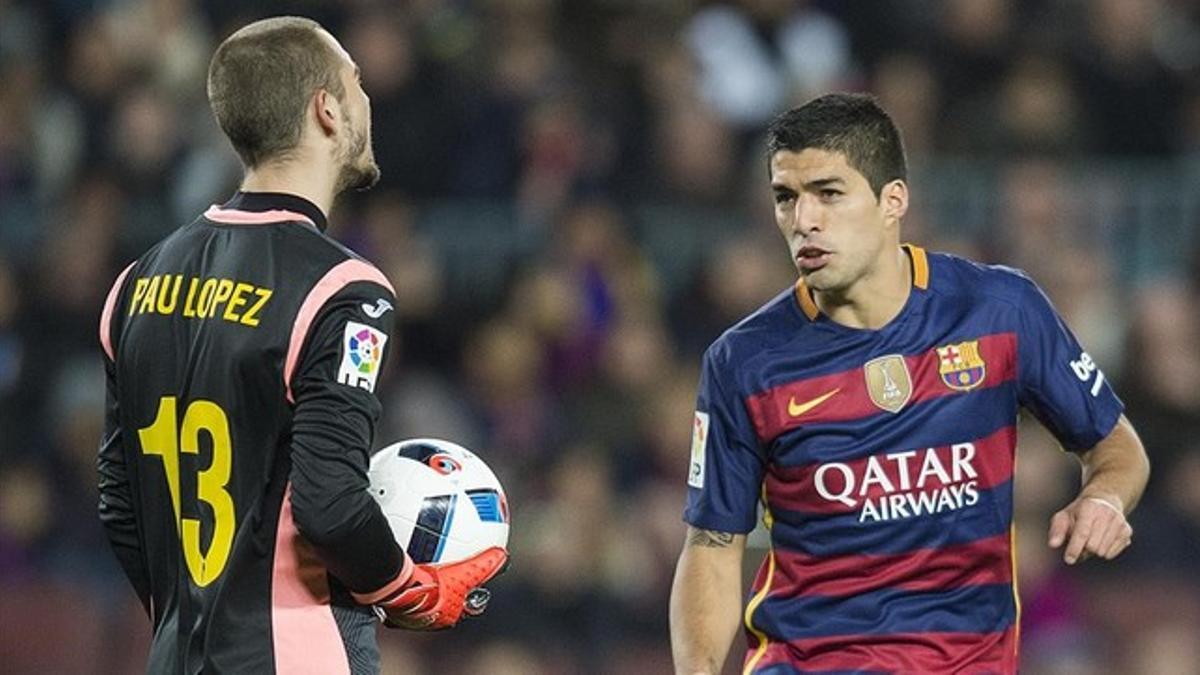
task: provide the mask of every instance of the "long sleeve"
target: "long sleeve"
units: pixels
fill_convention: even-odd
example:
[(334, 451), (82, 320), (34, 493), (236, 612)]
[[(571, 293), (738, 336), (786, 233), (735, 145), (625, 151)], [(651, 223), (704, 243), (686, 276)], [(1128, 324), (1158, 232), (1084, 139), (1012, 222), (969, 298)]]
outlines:
[(369, 494), (367, 472), (381, 407), (373, 389), (388, 346), (393, 311), (372, 317), (380, 299), (393, 303), (391, 293), (374, 283), (354, 283), (332, 298), (321, 312), (308, 337), (300, 366), (293, 380), (295, 397), (290, 475), (292, 507), (298, 530), (314, 547), (329, 571), (352, 591), (363, 593), (374, 591), (395, 579), (402, 569), (404, 554), (395, 541), (385, 517)]
[(146, 610), (150, 613), (150, 582), (141, 543), (136, 513), (133, 505), (134, 495), (126, 460), (119, 414), (120, 407), (113, 363), (106, 359), (107, 388), (104, 432), (101, 441), (98, 454), (99, 517), (112, 547), (125, 573)]

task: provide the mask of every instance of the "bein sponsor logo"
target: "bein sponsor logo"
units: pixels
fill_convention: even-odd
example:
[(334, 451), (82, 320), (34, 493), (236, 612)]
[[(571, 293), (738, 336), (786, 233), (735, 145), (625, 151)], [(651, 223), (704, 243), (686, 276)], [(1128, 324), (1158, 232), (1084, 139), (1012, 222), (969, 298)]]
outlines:
[(975, 466), (976, 448), (973, 443), (968, 442), (937, 448), (889, 453), (871, 456), (864, 462), (845, 463), (833, 462), (821, 465), (814, 474), (815, 491), (824, 499), (859, 511), (858, 522), (879, 522), (930, 515), (972, 506), (979, 501), (978, 473)]

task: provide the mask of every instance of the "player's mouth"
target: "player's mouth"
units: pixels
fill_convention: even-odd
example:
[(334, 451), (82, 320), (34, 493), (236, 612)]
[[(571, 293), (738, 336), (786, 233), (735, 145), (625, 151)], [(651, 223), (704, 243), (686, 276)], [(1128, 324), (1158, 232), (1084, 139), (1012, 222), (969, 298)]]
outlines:
[(832, 253), (820, 247), (811, 245), (807, 245), (800, 248), (796, 254), (796, 262), (799, 269), (803, 272), (812, 272), (820, 269), (827, 265), (830, 260)]

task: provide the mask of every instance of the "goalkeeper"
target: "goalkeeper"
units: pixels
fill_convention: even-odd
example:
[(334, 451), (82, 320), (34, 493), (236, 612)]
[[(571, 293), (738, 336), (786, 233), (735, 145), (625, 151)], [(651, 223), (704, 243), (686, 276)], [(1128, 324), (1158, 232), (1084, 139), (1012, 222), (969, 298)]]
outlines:
[(440, 566), (415, 565), (395, 542), (386, 520), (366, 490), (368, 458), (381, 408), (374, 391), (389, 345), (395, 301), (391, 285), (377, 269), (325, 235), (326, 216), (339, 192), (370, 187), (379, 177), (370, 142), (370, 105), (351, 57), (330, 34), (308, 18), (280, 17), (249, 24), (220, 44), (209, 67), (208, 92), (214, 115), (247, 169), (240, 192), (170, 235), (124, 270), (108, 295), (99, 325), (108, 385), (105, 431), (99, 451), (99, 514), (112, 545), (154, 626), (147, 671), (157, 673), (375, 673), (379, 668), (375, 611), (391, 626), (418, 629), (451, 628), (463, 616), (466, 596), (497, 573), (508, 559), (505, 551), (492, 548), (465, 562)]

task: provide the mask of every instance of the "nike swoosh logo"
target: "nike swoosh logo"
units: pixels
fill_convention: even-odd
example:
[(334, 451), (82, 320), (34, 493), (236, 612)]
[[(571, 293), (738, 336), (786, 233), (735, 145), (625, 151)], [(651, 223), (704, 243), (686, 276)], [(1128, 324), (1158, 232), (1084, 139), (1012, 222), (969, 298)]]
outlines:
[(794, 397), (790, 397), (788, 405), (788, 412), (791, 417), (798, 417), (815, 408), (839, 392), (841, 388), (838, 388), (813, 399), (798, 404)]
[(374, 306), (367, 303), (362, 303), (361, 308), (366, 315), (373, 319), (378, 319), (386, 312), (393, 309), (391, 303), (385, 299), (378, 299)]

